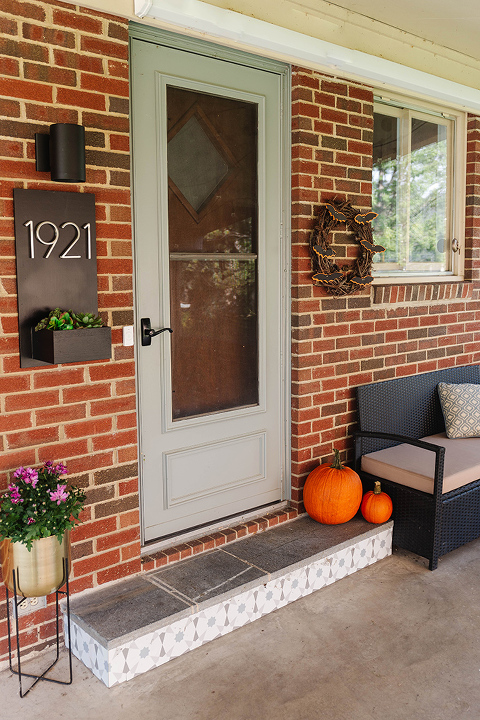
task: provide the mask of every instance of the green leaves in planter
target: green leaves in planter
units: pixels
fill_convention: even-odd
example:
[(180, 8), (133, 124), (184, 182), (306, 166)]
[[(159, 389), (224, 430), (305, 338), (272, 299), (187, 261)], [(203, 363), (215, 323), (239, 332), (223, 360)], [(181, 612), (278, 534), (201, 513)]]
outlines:
[(96, 328), (103, 327), (104, 323), (101, 317), (97, 316), (92, 313), (75, 313), (71, 310), (66, 311), (56, 308), (51, 311), (47, 317), (42, 319), (35, 327), (35, 331), (46, 329), (54, 331), (88, 328)]
[(104, 325), (102, 318), (100, 316), (96, 316), (91, 313), (74, 313), (73, 316), (74, 324), (75, 328), (86, 328), (103, 327)]
[(40, 321), (35, 328), (36, 331), (44, 329), (53, 330), (59, 330), (74, 329), (73, 319), (71, 311), (62, 311), (59, 307), (50, 312), (48, 316)]

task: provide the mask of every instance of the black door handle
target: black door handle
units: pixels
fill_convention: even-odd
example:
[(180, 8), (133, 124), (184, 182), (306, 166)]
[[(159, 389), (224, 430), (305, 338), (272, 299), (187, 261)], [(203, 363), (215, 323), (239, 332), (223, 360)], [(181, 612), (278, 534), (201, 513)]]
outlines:
[(164, 328), (157, 330), (153, 330), (151, 327), (151, 323), (150, 318), (141, 318), (141, 340), (142, 346), (147, 346), (151, 345), (151, 341), (152, 337), (156, 336), (166, 331), (173, 333), (173, 330), (170, 328)]

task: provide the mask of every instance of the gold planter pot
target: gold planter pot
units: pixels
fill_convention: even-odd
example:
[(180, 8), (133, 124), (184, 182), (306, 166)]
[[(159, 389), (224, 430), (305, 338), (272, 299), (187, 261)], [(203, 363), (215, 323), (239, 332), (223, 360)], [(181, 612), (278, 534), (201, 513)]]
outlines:
[(14, 592), (13, 576), (15, 571), (15, 577), (17, 594), (26, 597), (39, 597), (53, 593), (65, 583), (71, 567), (70, 546), (70, 533), (67, 529), (61, 543), (53, 536), (34, 540), (30, 552), (23, 543), (18, 542), (14, 543), (8, 538), (1, 542), (0, 547), (3, 580), (9, 591)]

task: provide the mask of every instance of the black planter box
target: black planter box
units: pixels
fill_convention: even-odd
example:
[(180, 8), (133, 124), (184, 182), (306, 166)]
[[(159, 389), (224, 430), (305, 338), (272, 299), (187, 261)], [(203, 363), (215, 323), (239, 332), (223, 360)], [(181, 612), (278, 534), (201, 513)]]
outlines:
[(52, 364), (60, 364), (103, 359), (111, 359), (111, 328), (106, 326), (101, 328), (87, 328), (72, 330), (53, 331), (49, 330), (32, 331), (32, 354), (33, 358)]

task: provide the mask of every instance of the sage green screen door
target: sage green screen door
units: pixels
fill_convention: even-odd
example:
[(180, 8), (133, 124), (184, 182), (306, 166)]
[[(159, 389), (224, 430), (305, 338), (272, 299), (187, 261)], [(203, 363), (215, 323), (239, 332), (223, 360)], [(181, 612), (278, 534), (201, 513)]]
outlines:
[(150, 318), (153, 330), (170, 327), (174, 333), (164, 332), (152, 338), (151, 345), (137, 347), (143, 528), (145, 543), (273, 503), (283, 498), (283, 380), (282, 376), (281, 137), (281, 78), (277, 74), (139, 40), (132, 40), (133, 141), (137, 328), (141, 318)]

